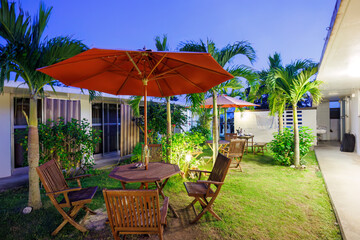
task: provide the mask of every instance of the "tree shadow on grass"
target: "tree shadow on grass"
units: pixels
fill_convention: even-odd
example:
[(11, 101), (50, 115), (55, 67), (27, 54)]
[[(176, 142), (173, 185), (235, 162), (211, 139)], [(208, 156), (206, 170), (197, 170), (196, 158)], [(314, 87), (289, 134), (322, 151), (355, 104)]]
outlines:
[(252, 162), (258, 165), (266, 165), (275, 166), (279, 166), (281, 165), (277, 164), (273, 157), (268, 153), (267, 153), (263, 155), (249, 153), (245, 155), (244, 154), (243, 161), (248, 162)]

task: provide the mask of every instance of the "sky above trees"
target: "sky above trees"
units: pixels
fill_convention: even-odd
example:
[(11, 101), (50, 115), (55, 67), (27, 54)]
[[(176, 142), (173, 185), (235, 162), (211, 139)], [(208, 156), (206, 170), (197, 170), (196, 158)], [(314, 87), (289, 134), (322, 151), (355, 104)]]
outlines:
[[(292, 60), (309, 58), (315, 61), (319, 61), (330, 21), (335, 2), (335, 0), (303, 0), (299, 1), (279, 0), (186, 0), (179, 1), (159, 0), (142, 0), (130, 1), (108, 0), (104, 1), (92, 0), (44, 0), (46, 6), (53, 6), (51, 18), (45, 33), (51, 37), (62, 35), (68, 35), (81, 40), (90, 47), (124, 49), (140, 49), (145, 46), (149, 49), (155, 49), (154, 39), (156, 35), (167, 34), (169, 42), (170, 49), (176, 51), (181, 41), (205, 39), (212, 39), (219, 48), (239, 40), (247, 40), (252, 44), (257, 54), (257, 60), (252, 67), (259, 69), (267, 68), (267, 57), (276, 51), (280, 53), (285, 64)], [(39, 8), (40, 0), (17, 0), (32, 17)], [(248, 63), (245, 59), (240, 58), (234, 63)]]

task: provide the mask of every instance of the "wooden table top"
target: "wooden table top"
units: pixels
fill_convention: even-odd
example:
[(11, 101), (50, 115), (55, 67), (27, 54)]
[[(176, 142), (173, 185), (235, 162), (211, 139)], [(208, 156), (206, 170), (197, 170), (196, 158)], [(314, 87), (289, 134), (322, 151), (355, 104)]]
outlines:
[[(219, 140), (219, 144), (221, 145), (224, 144), (228, 144), (231, 142), (224, 140)], [(206, 142), (207, 144), (212, 143), (213, 143), (213, 140), (207, 140)]]
[(181, 172), (178, 166), (173, 164), (158, 162), (150, 162), (148, 165), (148, 170), (145, 170), (145, 167), (137, 168), (135, 166), (136, 163), (124, 165), (114, 168), (109, 175), (109, 177), (119, 180), (122, 182), (126, 183), (141, 182), (146, 183), (150, 182), (161, 181), (174, 175), (175, 175)]
[(244, 139), (249, 139), (254, 137), (254, 135), (239, 135), (241, 136), (237, 136), (237, 138)]

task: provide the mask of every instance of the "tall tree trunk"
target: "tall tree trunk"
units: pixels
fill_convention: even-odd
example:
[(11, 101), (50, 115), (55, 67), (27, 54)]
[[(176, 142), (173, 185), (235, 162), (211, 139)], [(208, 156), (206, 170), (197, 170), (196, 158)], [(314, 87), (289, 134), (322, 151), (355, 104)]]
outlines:
[(283, 131), (283, 112), (279, 113), (281, 112), (278, 112), (279, 122), (279, 133)]
[(213, 91), (213, 163), (214, 165), (218, 154), (218, 137), (219, 133), (218, 128), (218, 119), (217, 102), (217, 94), (215, 90), (211, 90)]
[(37, 107), (37, 97), (33, 95), (30, 99), (30, 106), (29, 123), (28, 142), (28, 152), (29, 174), (29, 194), (28, 205), (34, 209), (38, 209), (42, 206), (40, 194), (39, 183), (39, 177), (37, 174), (36, 169), (39, 165), (39, 139), (38, 130)]
[(297, 103), (293, 104), (293, 122), (294, 130), (293, 128), (294, 134), (294, 165), (297, 167), (301, 166), (300, 165), (300, 154), (299, 137), (298, 121), (297, 112), (297, 108), (296, 104)]
[(227, 108), (224, 108), (224, 137), (226, 135), (227, 131)]
[(171, 150), (171, 137), (172, 133), (171, 124), (171, 110), (170, 97), (166, 97), (167, 109), (167, 133), (166, 140), (168, 145), (167, 152), (167, 160), (168, 164), (170, 162)]

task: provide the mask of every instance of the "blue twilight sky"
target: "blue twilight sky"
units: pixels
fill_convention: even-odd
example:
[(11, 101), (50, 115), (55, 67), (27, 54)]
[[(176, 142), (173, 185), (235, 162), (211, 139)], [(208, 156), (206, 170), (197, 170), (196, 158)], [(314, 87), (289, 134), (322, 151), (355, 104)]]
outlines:
[[(131, 0), (44, 0), (46, 6), (53, 6), (51, 18), (45, 33), (50, 37), (61, 35), (69, 35), (81, 40), (90, 47), (126, 49), (139, 49), (145, 46), (149, 49), (155, 49), (153, 38), (157, 35), (167, 34), (171, 50), (176, 50), (181, 41), (196, 40), (209, 38), (213, 40), (218, 48), (237, 41), (246, 40), (251, 43), (257, 54), (257, 60), (252, 67), (259, 70), (267, 67), (267, 57), (276, 51), (281, 53), (284, 63), (288, 63), (292, 60), (297, 59), (309, 58), (315, 61), (319, 61), (333, 10), (336, 0), (203, 0)], [(38, 11), (40, 0), (15, 0), (33, 16)], [(250, 64), (246, 59), (239, 57), (233, 63), (239, 63)]]

